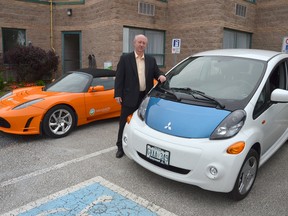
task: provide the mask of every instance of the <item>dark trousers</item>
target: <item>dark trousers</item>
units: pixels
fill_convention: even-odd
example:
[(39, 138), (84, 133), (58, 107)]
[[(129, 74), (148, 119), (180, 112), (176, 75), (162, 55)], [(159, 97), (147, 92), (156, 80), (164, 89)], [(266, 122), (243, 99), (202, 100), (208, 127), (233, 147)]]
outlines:
[(138, 101), (137, 106), (133, 107), (129, 107), (122, 105), (121, 108), (121, 112), (120, 116), (119, 125), (118, 136), (116, 144), (118, 148), (118, 149), (122, 149), (122, 140), (123, 132), (126, 122), (128, 116), (132, 114), (137, 110), (143, 99), (145, 95), (145, 92), (140, 92), (139, 98)]

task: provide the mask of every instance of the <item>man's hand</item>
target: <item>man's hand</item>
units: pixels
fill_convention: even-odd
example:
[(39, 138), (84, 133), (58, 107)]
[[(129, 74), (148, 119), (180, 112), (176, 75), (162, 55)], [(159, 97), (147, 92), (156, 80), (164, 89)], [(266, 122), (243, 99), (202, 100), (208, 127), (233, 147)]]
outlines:
[(116, 102), (119, 104), (123, 103), (122, 102), (122, 98), (120, 97), (115, 97)]
[(159, 81), (162, 83), (166, 81), (166, 77), (164, 75), (160, 75), (158, 78), (158, 82)]

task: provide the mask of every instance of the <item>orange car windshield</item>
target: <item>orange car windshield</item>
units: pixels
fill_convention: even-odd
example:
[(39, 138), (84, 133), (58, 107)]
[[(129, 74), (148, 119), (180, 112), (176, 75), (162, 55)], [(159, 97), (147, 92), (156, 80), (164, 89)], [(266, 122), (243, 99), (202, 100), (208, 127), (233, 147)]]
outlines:
[(91, 79), (91, 78), (88, 74), (78, 73), (72, 73), (65, 76), (61, 79), (50, 85), (46, 90), (46, 91), (55, 92), (65, 92), (80, 93), (84, 91), (87, 87)]

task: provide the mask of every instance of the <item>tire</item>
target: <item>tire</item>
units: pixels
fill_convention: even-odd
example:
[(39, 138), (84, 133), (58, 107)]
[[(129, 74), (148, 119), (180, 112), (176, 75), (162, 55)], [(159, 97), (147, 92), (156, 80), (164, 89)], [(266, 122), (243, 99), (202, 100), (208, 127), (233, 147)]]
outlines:
[(243, 199), (248, 195), (252, 188), (256, 178), (258, 170), (259, 162), (259, 155), (254, 149), (250, 149), (245, 159), (238, 175), (233, 189), (230, 193), (230, 194), (232, 198), (233, 199), (238, 201)]
[(76, 119), (74, 112), (69, 106), (63, 105), (59, 105), (50, 109), (45, 115), (43, 121), (43, 132), (48, 136), (54, 138), (59, 138), (67, 136), (73, 129), (75, 127)]

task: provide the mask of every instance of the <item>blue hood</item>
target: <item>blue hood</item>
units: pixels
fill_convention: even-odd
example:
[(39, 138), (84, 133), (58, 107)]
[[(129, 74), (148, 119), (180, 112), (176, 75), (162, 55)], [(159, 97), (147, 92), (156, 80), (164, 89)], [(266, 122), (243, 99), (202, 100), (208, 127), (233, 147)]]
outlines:
[(175, 136), (186, 138), (208, 138), (214, 130), (226, 116), (230, 114), (230, 112), (226, 110), (222, 110), (214, 108), (193, 105), (180, 103), (158, 98), (151, 97), (146, 111), (146, 124), (150, 127), (158, 131)]

